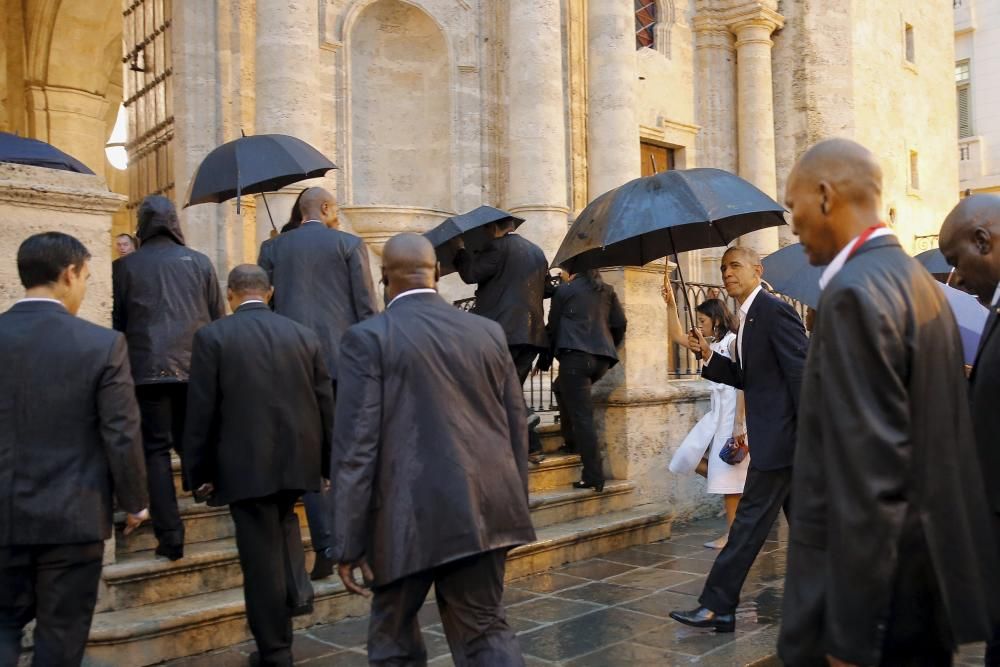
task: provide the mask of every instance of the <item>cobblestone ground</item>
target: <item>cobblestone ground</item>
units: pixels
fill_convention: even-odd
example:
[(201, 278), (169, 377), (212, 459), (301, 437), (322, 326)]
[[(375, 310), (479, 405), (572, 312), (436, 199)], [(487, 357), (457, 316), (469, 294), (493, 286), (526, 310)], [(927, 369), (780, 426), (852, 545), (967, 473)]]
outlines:
[[(517, 631), (528, 667), (556, 665), (574, 667), (703, 665), (707, 666), (780, 665), (774, 656), (780, 617), (787, 542), (787, 526), (776, 526), (744, 585), (735, 634), (721, 634), (689, 628), (667, 618), (670, 610), (693, 608), (717, 552), (704, 548), (703, 543), (720, 535), (725, 524), (719, 518), (675, 526), (671, 540), (637, 546), (508, 583), (505, 594), (509, 624)], [(352, 618), (328, 625), (320, 625), (296, 633), (294, 649), (297, 664), (312, 667), (365, 667), (365, 646), (367, 618)], [(452, 663), (435, 604), (427, 602), (420, 614), (430, 665), (445, 667)], [(224, 651), (167, 663), (172, 667), (244, 667), (254, 647), (252, 642)], [(959, 665), (982, 665), (982, 646), (966, 647), (955, 662)]]

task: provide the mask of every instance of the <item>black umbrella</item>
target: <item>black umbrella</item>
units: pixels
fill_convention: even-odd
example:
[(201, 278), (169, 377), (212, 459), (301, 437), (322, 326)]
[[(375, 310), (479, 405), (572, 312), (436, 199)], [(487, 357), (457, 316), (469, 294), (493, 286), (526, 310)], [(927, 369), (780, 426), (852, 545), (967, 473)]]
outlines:
[(424, 235), (435, 247), (443, 276), (454, 271), (454, 253), (449, 249), (448, 242), (456, 237), (461, 236), (467, 249), (474, 252), (483, 250), (493, 238), (486, 226), (490, 224), (512, 220), (516, 229), (524, 222), (524, 219), (502, 210), (489, 206), (483, 205), (471, 211), (448, 218)]
[(812, 308), (816, 308), (820, 295), (819, 280), (825, 267), (811, 265), (802, 245), (797, 243), (785, 247), (763, 259), (763, 278), (774, 291), (796, 300)]
[(276, 134), (245, 136), (226, 143), (211, 151), (198, 167), (190, 184), (185, 207), (203, 203), (219, 203), (237, 197), (237, 212), (239, 212), (239, 199), (242, 195), (272, 192), (299, 181), (323, 176), (336, 165), (308, 143), (292, 136)]
[(914, 256), (935, 278), (942, 282), (947, 282), (952, 272), (952, 268), (937, 247), (920, 253)]
[(4, 132), (0, 132), (0, 162), (4, 162), (62, 170), (91, 175), (95, 173), (77, 159), (59, 150), (50, 144), (39, 140), (27, 138)]
[[(553, 265), (574, 273), (589, 269), (613, 266), (640, 266), (672, 254), (711, 247), (725, 246), (738, 237), (762, 229), (785, 224), (783, 207), (750, 183), (726, 171), (708, 168), (670, 170), (634, 180), (600, 196), (588, 205), (572, 225), (556, 254)], [(693, 321), (685, 287), (683, 291), (689, 320)]]

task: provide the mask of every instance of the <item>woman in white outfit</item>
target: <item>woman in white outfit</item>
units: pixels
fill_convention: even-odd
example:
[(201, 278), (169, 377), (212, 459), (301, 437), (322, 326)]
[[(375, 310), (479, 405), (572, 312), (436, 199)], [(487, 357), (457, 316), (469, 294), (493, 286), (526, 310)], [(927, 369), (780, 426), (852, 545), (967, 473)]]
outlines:
[[(711, 390), (711, 408), (688, 434), (672, 458), (669, 468), (673, 473), (688, 474), (693, 472), (706, 477), (708, 493), (723, 494), (728, 528), (732, 526), (738, 504), (744, 488), (749, 464), (749, 456), (736, 466), (728, 464), (720, 458), (719, 453), (731, 437), (741, 444), (746, 442), (745, 416), (742, 393), (727, 385), (710, 382)], [(739, 322), (720, 299), (708, 299), (696, 307), (697, 321), (703, 335), (710, 341), (713, 352), (731, 359), (735, 356), (735, 345)], [(672, 289), (664, 288), (663, 296), (667, 306), (668, 329), (670, 340), (687, 348), (688, 336), (681, 326)], [(709, 548), (720, 549), (726, 545), (729, 529), (725, 535), (704, 545)]]

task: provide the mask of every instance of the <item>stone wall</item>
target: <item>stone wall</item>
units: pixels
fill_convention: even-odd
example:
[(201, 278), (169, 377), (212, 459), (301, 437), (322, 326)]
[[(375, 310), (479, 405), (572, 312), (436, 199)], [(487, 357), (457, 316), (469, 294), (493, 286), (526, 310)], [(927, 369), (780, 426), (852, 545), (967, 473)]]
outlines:
[(1000, 53), (997, 48), (1000, 38), (1000, 3), (981, 0), (961, 0), (955, 3), (955, 32), (956, 60), (969, 60), (971, 83), (971, 112), (972, 136), (960, 142), (963, 149), (960, 163), (962, 192), (967, 188), (981, 192), (1000, 192), (1000, 115), (996, 112), (1000, 104)]
[(0, 312), (4, 311), (24, 294), (17, 274), (16, 253), (22, 241), (33, 234), (48, 231), (60, 231), (77, 237), (93, 255), (90, 261), (91, 274), (80, 316), (96, 323), (110, 327), (112, 301), (111, 278), (111, 245), (109, 241), (112, 216), (125, 202), (125, 197), (108, 191), (102, 178), (72, 172), (0, 163), (0, 275)]

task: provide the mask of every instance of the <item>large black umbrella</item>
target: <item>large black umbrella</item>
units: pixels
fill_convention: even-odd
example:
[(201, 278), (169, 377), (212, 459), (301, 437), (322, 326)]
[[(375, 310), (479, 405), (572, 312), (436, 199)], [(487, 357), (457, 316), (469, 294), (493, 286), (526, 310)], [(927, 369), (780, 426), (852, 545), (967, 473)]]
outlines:
[(819, 281), (825, 266), (811, 266), (803, 247), (799, 242), (785, 247), (763, 259), (763, 278), (774, 291), (794, 299), (812, 308), (817, 306), (821, 291), (819, 285)]
[(935, 278), (942, 282), (947, 282), (952, 272), (952, 268), (937, 247), (920, 253), (914, 256)]
[(0, 162), (6, 162), (75, 172), (84, 174), (93, 175), (93, 171), (77, 159), (61, 151), (50, 144), (39, 140), (21, 137), (10, 133), (0, 132)]
[(785, 224), (783, 207), (750, 183), (726, 171), (708, 168), (673, 170), (634, 180), (600, 196), (588, 205), (573, 224), (558, 250), (553, 264), (574, 273), (587, 269), (614, 266), (640, 266), (670, 255), (703, 248), (725, 246), (738, 237), (761, 229)]
[(225, 143), (209, 153), (199, 166), (190, 183), (185, 207), (203, 203), (219, 203), (237, 197), (237, 212), (241, 195), (272, 192), (299, 181), (323, 176), (327, 171), (337, 168), (335, 164), (309, 144), (295, 137), (278, 134), (266, 134), (244, 137)]
[(503, 210), (484, 205), (471, 211), (448, 218), (424, 235), (435, 247), (443, 276), (454, 271), (454, 253), (449, 249), (448, 242), (456, 237), (461, 236), (467, 249), (474, 252), (483, 250), (493, 238), (487, 227), (488, 224), (512, 220), (516, 229), (525, 220)]

